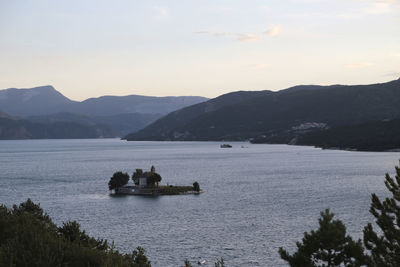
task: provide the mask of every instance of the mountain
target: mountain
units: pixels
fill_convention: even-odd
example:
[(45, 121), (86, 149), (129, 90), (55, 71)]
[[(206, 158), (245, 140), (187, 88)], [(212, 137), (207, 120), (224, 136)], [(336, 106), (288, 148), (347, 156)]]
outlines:
[(51, 86), (42, 86), (29, 89), (19, 89), (13, 88), (0, 90), (0, 106), (3, 111), (15, 116), (21, 117), (46, 115), (64, 112), (94, 116), (106, 116), (122, 114), (140, 113), (145, 114), (159, 114), (164, 115), (172, 111), (208, 100), (207, 98), (195, 96), (161, 97), (155, 97), (135, 95), (121, 96), (104, 96), (96, 98), (91, 98), (80, 102), (70, 100), (57, 91)]
[(115, 134), (110, 127), (103, 125), (85, 125), (77, 123), (60, 121), (46, 124), (33, 122), (26, 120), (5, 118), (1, 116), (0, 121), (0, 139), (4, 140), (17, 139), (62, 139), (85, 138), (115, 137)]
[(116, 136), (124, 136), (129, 133), (133, 131), (137, 131), (143, 128), (152, 122), (163, 116), (160, 114), (149, 114), (135, 113), (119, 114), (108, 116), (92, 116), (66, 112), (60, 112), (55, 114), (36, 116), (30, 116), (25, 118), (28, 120), (34, 122), (46, 124), (50, 123), (61, 122), (73, 122), (78, 123), (83, 125), (92, 126), (97, 124), (106, 125), (112, 128)]
[(30, 89), (19, 89), (13, 88), (2, 90), (0, 90), (0, 106), (3, 111), (15, 116), (20, 116), (39, 115), (55, 113), (73, 106), (76, 102), (69, 99), (57, 91), (51, 86), (43, 86)]
[(123, 114), (141, 113), (142, 114), (160, 114), (165, 115), (178, 109), (208, 100), (207, 98), (195, 96), (165, 97), (154, 97), (135, 95), (130, 95), (126, 96), (104, 96), (96, 98), (90, 98), (75, 105), (73, 110), (69, 110), (78, 113), (97, 116), (105, 116)]
[(61, 94), (51, 86), (42, 86), (29, 89), (19, 89), (13, 88), (0, 90), (0, 108), (13, 116), (21, 117), (27, 121), (44, 124), (66, 122), (79, 124), (83, 126), (106, 125), (112, 128), (114, 135), (119, 136), (124, 136), (130, 132), (134, 132), (141, 129), (162, 116), (181, 108), (208, 100), (207, 98), (194, 96), (166, 97), (153, 97), (136, 95), (120, 96), (104, 96), (96, 98), (91, 98), (80, 102), (71, 100)]
[(133, 131), (135, 132), (141, 129), (163, 116), (160, 114), (154, 114), (132, 113), (126, 114), (119, 114), (108, 116), (98, 116), (94, 117), (94, 121), (101, 124), (109, 125), (116, 133), (118, 137), (122, 137), (128, 134)]
[(0, 118), (13, 118), (11, 116), (1, 110), (0, 111)]
[(320, 131), (307, 133), (299, 137), (295, 144), (302, 145), (310, 145), (325, 148), (331, 148), (352, 150), (365, 151), (375, 151), (400, 150), (400, 119), (392, 119), (394, 120), (374, 121), (356, 125), (342, 126)]
[(267, 91), (251, 92), (238, 92), (227, 94), (211, 100), (173, 112), (151, 124), (143, 129), (126, 137), (127, 140), (245, 140), (253, 138), (280, 136), (284, 135), (294, 138), (296, 133), (323, 129), (345, 125), (353, 125), (371, 121), (375, 121), (400, 117), (400, 79), (394, 81), (378, 84), (348, 86), (344, 85), (324, 86), (304, 85), (290, 88), (276, 92)]

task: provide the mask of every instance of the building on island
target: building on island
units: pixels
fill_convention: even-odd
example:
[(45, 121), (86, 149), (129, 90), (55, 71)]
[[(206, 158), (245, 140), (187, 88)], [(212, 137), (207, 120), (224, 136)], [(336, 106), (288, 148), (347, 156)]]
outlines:
[(133, 175), (133, 180), (136, 186), (141, 189), (146, 188), (154, 188), (159, 186), (159, 182), (160, 182), (162, 178), (159, 174), (155, 172), (155, 168), (156, 167), (152, 166), (150, 171), (149, 172), (145, 172), (144, 173), (142, 169), (136, 169), (135, 173)]

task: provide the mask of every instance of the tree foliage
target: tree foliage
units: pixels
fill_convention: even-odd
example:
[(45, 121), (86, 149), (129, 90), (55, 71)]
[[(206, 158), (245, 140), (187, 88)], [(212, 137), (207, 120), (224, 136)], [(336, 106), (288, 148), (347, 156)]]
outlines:
[(149, 185), (153, 185), (153, 186), (157, 184), (158, 186), (158, 183), (162, 180), (161, 176), (157, 173), (150, 173), (152, 174), (147, 177), (147, 184)]
[(111, 178), (108, 184), (109, 188), (109, 190), (112, 190), (122, 186), (128, 183), (129, 179), (129, 175), (126, 173), (122, 173), (120, 170), (119, 172), (115, 172)]
[(157, 183), (161, 182), (162, 178), (158, 173), (153, 173), (153, 178), (156, 183)]
[(189, 260), (187, 258), (184, 262), (184, 267), (192, 267), (192, 266)]
[(198, 182), (197, 181), (193, 183), (193, 190), (199, 192), (200, 190), (200, 186)]
[(29, 199), (18, 206), (14, 205), (12, 210), (3, 205), (0, 205), (0, 266), (30, 266), (34, 267), (51, 266), (68, 266), (85, 267), (89, 266), (144, 267), (151, 267), (150, 262), (146, 257), (144, 249), (139, 247), (130, 254), (122, 254), (108, 245), (106, 240), (96, 239), (87, 235), (80, 227), (77, 222), (65, 222), (63, 226), (58, 228), (47, 214), (43, 212), (39, 205), (34, 203)]
[(83, 229), (81, 232), (80, 225), (80, 224), (75, 221), (70, 221), (68, 222), (64, 222), (62, 227), (58, 227), (58, 233), (67, 240), (71, 242), (75, 242), (79, 244), (80, 245), (91, 248), (101, 250), (106, 250), (108, 247), (107, 240), (100, 239), (96, 239), (87, 235)]
[(296, 143), (300, 145), (312, 145), (324, 148), (330, 148), (334, 147), (344, 149), (354, 149), (364, 151), (383, 151), (398, 148), (400, 145), (400, 120), (398, 117), (397, 119), (389, 120), (370, 121), (365, 123), (353, 125), (346, 125), (337, 127), (333, 127), (322, 131), (312, 131), (299, 136)]
[(224, 259), (222, 257), (216, 261), (214, 265), (216, 266), (214, 267), (225, 267)]
[(137, 170), (133, 173), (132, 178), (133, 182), (137, 185), (139, 184), (139, 178), (142, 177), (143, 173), (143, 170), (141, 169), (135, 169)]
[(135, 267), (151, 267), (151, 263), (147, 258), (145, 249), (139, 246), (130, 254), (124, 256), (127, 258), (128, 258), (132, 265), (130, 266)]
[(385, 177), (385, 184), (392, 196), (386, 198), (382, 202), (376, 194), (372, 194), (372, 201), (370, 211), (375, 218), (376, 225), (379, 227), (379, 233), (376, 232), (370, 222), (364, 229), (364, 244), (367, 250), (369, 250), (371, 255), (371, 266), (387, 267), (400, 266), (400, 208), (399, 204), (400, 198), (400, 169), (397, 165), (395, 168), (396, 173), (394, 179), (387, 173)]
[(309, 267), (324, 266), (328, 267), (339, 266), (361, 266), (366, 263), (367, 259), (363, 251), (362, 243), (359, 239), (356, 243), (350, 236), (346, 235), (346, 226), (339, 220), (333, 220), (334, 214), (329, 212), (329, 208), (325, 212), (321, 212), (321, 217), (319, 220), (319, 229), (315, 231), (314, 230), (309, 233), (305, 232), (302, 242), (297, 242), (297, 251), (292, 255), (282, 248), (279, 249), (279, 253), (282, 259), (288, 262), (291, 267)]

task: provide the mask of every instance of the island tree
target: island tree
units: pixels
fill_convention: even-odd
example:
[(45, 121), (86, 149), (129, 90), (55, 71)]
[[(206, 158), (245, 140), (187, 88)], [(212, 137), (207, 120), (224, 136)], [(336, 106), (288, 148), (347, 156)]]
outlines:
[(111, 178), (108, 184), (109, 188), (109, 190), (112, 190), (120, 187), (127, 184), (129, 180), (129, 176), (127, 173), (123, 173), (119, 171), (120, 172), (115, 172)]
[(141, 169), (135, 169), (137, 170), (133, 173), (132, 178), (133, 181), (135, 185), (138, 185), (139, 183), (139, 178), (143, 176), (143, 170)]
[(193, 183), (193, 190), (199, 192), (200, 190), (200, 186), (198, 182), (197, 181)]
[(159, 182), (161, 182), (162, 178), (158, 173), (152, 173), (152, 174), (149, 178), (149, 183), (151, 184), (155, 184), (153, 185), (158, 187), (159, 186)]

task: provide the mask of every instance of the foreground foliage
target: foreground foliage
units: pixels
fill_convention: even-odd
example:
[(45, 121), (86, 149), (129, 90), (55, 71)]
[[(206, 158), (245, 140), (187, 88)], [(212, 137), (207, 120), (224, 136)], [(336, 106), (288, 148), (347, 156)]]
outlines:
[(384, 201), (381, 201), (376, 194), (372, 194), (372, 201), (370, 211), (376, 219), (376, 224), (379, 228), (378, 233), (374, 229), (370, 222), (364, 229), (364, 245), (371, 253), (371, 266), (387, 267), (392, 266), (400, 266), (400, 208), (399, 204), (400, 200), (400, 168), (397, 166), (395, 167), (396, 173), (394, 180), (388, 173), (385, 177), (385, 184), (391, 195), (391, 197), (387, 197)]
[(304, 233), (304, 237), (301, 242), (296, 243), (298, 250), (292, 255), (282, 248), (278, 249), (282, 259), (286, 260), (292, 267), (308, 267), (325, 266), (329, 267), (334, 266), (361, 266), (367, 262), (367, 258), (364, 254), (362, 244), (359, 239), (356, 243), (350, 236), (346, 235), (346, 226), (339, 220), (333, 220), (334, 215), (328, 209), (324, 212), (321, 212), (321, 217), (319, 220), (319, 229), (316, 231), (312, 231), (309, 233)]
[[(304, 267), (324, 266), (328, 267), (339, 266), (357, 266), (380, 267), (396, 267), (400, 265), (400, 169), (397, 165), (395, 168), (396, 173), (394, 179), (387, 173), (385, 177), (385, 184), (391, 195), (390, 197), (386, 197), (382, 202), (376, 194), (372, 194), (372, 199), (370, 211), (375, 218), (376, 225), (379, 229), (375, 231), (373, 224), (369, 223), (364, 229), (363, 241), (363, 245), (359, 239), (356, 243), (348, 236), (346, 236), (346, 229), (344, 224), (339, 220), (332, 220), (334, 215), (327, 210), (321, 214), (319, 221), (320, 226), (318, 230), (305, 233), (302, 242), (297, 242), (297, 251), (292, 255), (282, 248), (279, 249), (280, 257), (286, 261), (293, 267), (299, 266)], [(364, 254), (364, 247), (366, 251)]]
[(225, 264), (223, 259), (221, 256), (221, 258), (216, 261), (218, 262), (215, 262), (215, 267), (225, 267)]
[(79, 224), (74, 221), (64, 223), (62, 227), (57, 227), (46, 213), (39, 206), (29, 199), (18, 206), (14, 205), (12, 209), (8, 209), (5, 205), (0, 205), (0, 266), (67, 266), (85, 267), (90, 266), (150, 267), (151, 266), (145, 254), (145, 250), (139, 247), (130, 254), (122, 254), (114, 249), (113, 245), (109, 246), (107, 240), (97, 239), (91, 237), (81, 230)]

